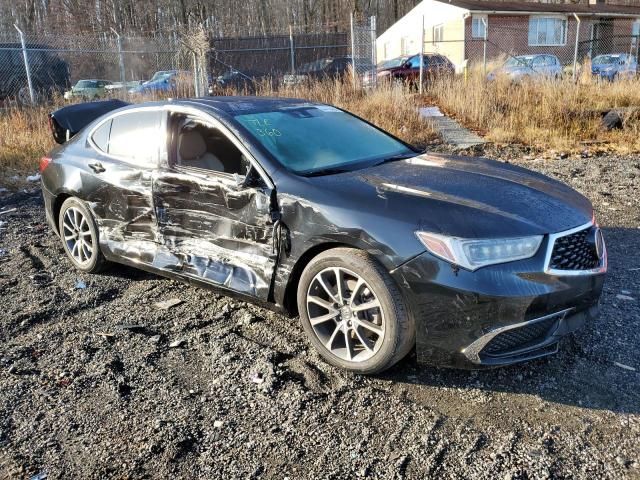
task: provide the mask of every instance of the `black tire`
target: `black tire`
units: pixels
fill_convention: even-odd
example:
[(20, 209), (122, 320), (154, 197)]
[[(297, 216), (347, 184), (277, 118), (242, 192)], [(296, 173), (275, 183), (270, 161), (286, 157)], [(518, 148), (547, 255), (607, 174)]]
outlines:
[[(97, 273), (103, 270), (108, 263), (100, 250), (99, 241), (99, 233), (93, 216), (85, 203), (74, 197), (66, 199), (61, 207), (58, 219), (58, 227), (61, 240), (64, 249), (67, 256), (75, 268), (86, 273)], [(74, 254), (72, 250), (72, 245), (76, 240), (65, 240), (65, 234), (71, 232), (68, 226), (65, 226), (65, 216), (68, 212), (70, 217), (75, 210), (81, 212), (85, 219), (85, 223), (82, 224), (84, 233), (83, 238), (90, 238), (91, 244), (91, 255), (85, 255), (86, 261), (80, 261)]]
[[(324, 252), (312, 259), (303, 272), (298, 285), (297, 302), (302, 325), (310, 342), (327, 362), (337, 367), (359, 374), (374, 374), (388, 369), (407, 355), (415, 344), (415, 324), (404, 298), (388, 272), (373, 258), (365, 252), (350, 248), (335, 248)], [(353, 273), (364, 281), (367, 288), (378, 302), (384, 329), (383, 335), (376, 337), (382, 341), (374, 352), (370, 358), (359, 361), (351, 361), (341, 358), (332, 352), (320, 339), (310, 322), (307, 298), (311, 292), (312, 284), (320, 273), (332, 268), (339, 268)], [(338, 319), (328, 321), (328, 329), (338, 328), (342, 314), (338, 314)], [(351, 338), (356, 338), (354, 331)], [(313, 288), (319, 288), (316, 283)], [(344, 333), (345, 339), (349, 333)], [(352, 351), (347, 346), (346, 350)], [(363, 347), (360, 352), (365, 352)]]

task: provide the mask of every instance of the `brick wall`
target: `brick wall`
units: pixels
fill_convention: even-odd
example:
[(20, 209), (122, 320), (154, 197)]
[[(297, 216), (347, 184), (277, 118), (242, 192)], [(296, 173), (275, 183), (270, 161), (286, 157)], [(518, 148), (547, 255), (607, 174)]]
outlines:
[[(576, 35), (576, 21), (574, 17), (567, 15), (567, 39), (566, 44), (558, 46), (530, 46), (528, 41), (529, 27), (529, 15), (516, 15), (508, 16), (490, 15), (488, 21), (487, 59), (490, 60), (500, 56), (534, 54), (552, 54), (557, 56), (563, 64), (567, 65), (573, 63)], [(610, 53), (627, 48), (631, 43), (632, 19), (610, 19), (612, 27), (605, 31), (606, 38), (597, 45), (600, 50), (606, 50)], [(472, 39), (472, 17), (465, 19), (465, 54), (470, 63), (482, 61), (483, 57), (483, 39)], [(583, 18), (581, 23), (579, 39), (579, 53), (581, 57), (589, 53), (592, 25), (592, 20)]]

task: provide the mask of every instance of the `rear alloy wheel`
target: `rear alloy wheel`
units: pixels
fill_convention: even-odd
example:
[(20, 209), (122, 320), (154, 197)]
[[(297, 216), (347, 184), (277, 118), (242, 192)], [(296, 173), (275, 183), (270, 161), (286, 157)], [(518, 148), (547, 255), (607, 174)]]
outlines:
[(325, 252), (314, 258), (303, 272), (298, 289), (298, 306), (304, 329), (311, 342), (328, 362), (336, 366), (358, 373), (376, 373), (388, 368), (405, 356), (414, 344), (415, 331), (403, 298), (388, 273), (372, 258), (364, 252), (355, 249), (337, 248)]
[(97, 228), (90, 212), (83, 202), (75, 198), (69, 198), (62, 205), (59, 217), (59, 231), (63, 246), (67, 255), (77, 269), (89, 273), (94, 273), (102, 269), (105, 260), (99, 248)]

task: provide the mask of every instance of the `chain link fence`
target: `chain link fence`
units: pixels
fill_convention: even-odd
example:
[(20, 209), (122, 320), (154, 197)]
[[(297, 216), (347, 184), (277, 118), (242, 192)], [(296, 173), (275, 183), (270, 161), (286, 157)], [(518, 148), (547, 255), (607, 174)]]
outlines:
[[(86, 98), (126, 94), (129, 90), (137, 88), (144, 80), (149, 80), (156, 72), (163, 71), (185, 72), (185, 77), (192, 78), (195, 66), (189, 46), (178, 35), (146, 37), (121, 36), (116, 31), (97, 35), (54, 35), (27, 33), (16, 28), (16, 32), (3, 32), (0, 36), (0, 99), (13, 98), (22, 103), (35, 103), (67, 92), (67, 98), (75, 95)], [(187, 82), (189, 89), (192, 82)]]
[(131, 36), (112, 31), (94, 35), (50, 35), (18, 30), (0, 33), (0, 103), (11, 99), (23, 104), (40, 102), (63, 95), (68, 101), (76, 97), (82, 100), (114, 96), (125, 98), (137, 93), (172, 96), (198, 96), (218, 93), (228, 89), (251, 89), (259, 82), (268, 81), (276, 88), (311, 80), (357, 78), (372, 70), (376, 62), (375, 42), (376, 36), (375, 17), (329, 25), (324, 32), (305, 32), (303, 27), (290, 28), (289, 32), (261, 37), (211, 38), (203, 27), (195, 28), (186, 33), (148, 36)]
[[(447, 57), (459, 75), (468, 72), (479, 72), (484, 75), (503, 72), (514, 74), (517, 69), (522, 76), (568, 77), (576, 79), (583, 74), (598, 76), (604, 70), (596, 66), (608, 61), (607, 72), (621, 72), (626, 77), (638, 74), (637, 65), (639, 57), (640, 22), (634, 18), (604, 18), (573, 15), (563, 16), (531, 16), (479, 15), (434, 25), (427, 18), (416, 19), (415, 27), (380, 38), (377, 48), (381, 59), (392, 64), (397, 60), (399, 66), (403, 65), (403, 59), (409, 59), (422, 51), (426, 55), (422, 70), (436, 68), (439, 56)], [(407, 71), (407, 76), (413, 80), (419, 74)], [(419, 62), (411, 67), (416, 70)]]

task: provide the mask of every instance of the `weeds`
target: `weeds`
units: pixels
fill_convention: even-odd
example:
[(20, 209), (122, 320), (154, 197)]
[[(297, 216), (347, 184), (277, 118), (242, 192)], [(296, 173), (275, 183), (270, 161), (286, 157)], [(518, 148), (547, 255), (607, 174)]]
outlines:
[[(418, 116), (417, 107), (429, 104), (435, 104), (470, 128), (478, 131), (490, 141), (497, 143), (522, 143), (541, 149), (560, 149), (570, 151), (584, 148), (585, 143), (600, 143), (608, 149), (624, 153), (640, 151), (640, 80), (621, 81), (612, 83), (595, 81), (588, 75), (580, 75), (577, 83), (570, 79), (513, 83), (504, 77), (488, 83), (480, 72), (473, 72), (467, 77), (462, 76), (438, 79), (427, 87), (425, 99), (407, 88), (385, 85), (370, 93), (353, 87), (351, 82), (332, 81), (313, 83), (287, 88), (278, 88), (267, 81), (257, 85), (254, 92), (225, 92), (229, 94), (249, 93), (264, 96), (285, 96), (302, 98), (332, 104), (352, 112), (378, 126), (411, 143), (423, 146), (437, 138), (430, 125)], [(40, 157), (54, 146), (47, 122), (47, 113), (65, 104), (60, 98), (46, 106), (24, 107), (10, 104), (0, 111), (0, 170), (35, 171)], [(613, 108), (622, 109), (625, 124), (623, 130), (607, 132), (601, 128), (601, 113)], [(147, 100), (151, 98), (140, 98), (135, 101)]]
[[(486, 136), (486, 140), (497, 143), (521, 143), (542, 149), (576, 150), (584, 147), (584, 143), (605, 143), (609, 149), (624, 153), (640, 150), (640, 139), (638, 133), (640, 126), (640, 80), (604, 82), (593, 79), (590, 75), (580, 75), (577, 83), (569, 77), (559, 80), (532, 80), (514, 84), (507, 78), (499, 78), (489, 83), (480, 72), (473, 72), (468, 78), (440, 79), (429, 86), (427, 92), (429, 99), (470, 128), (476, 129)], [(623, 130), (607, 132), (600, 126), (603, 113), (612, 109), (620, 109), (625, 122)]]

